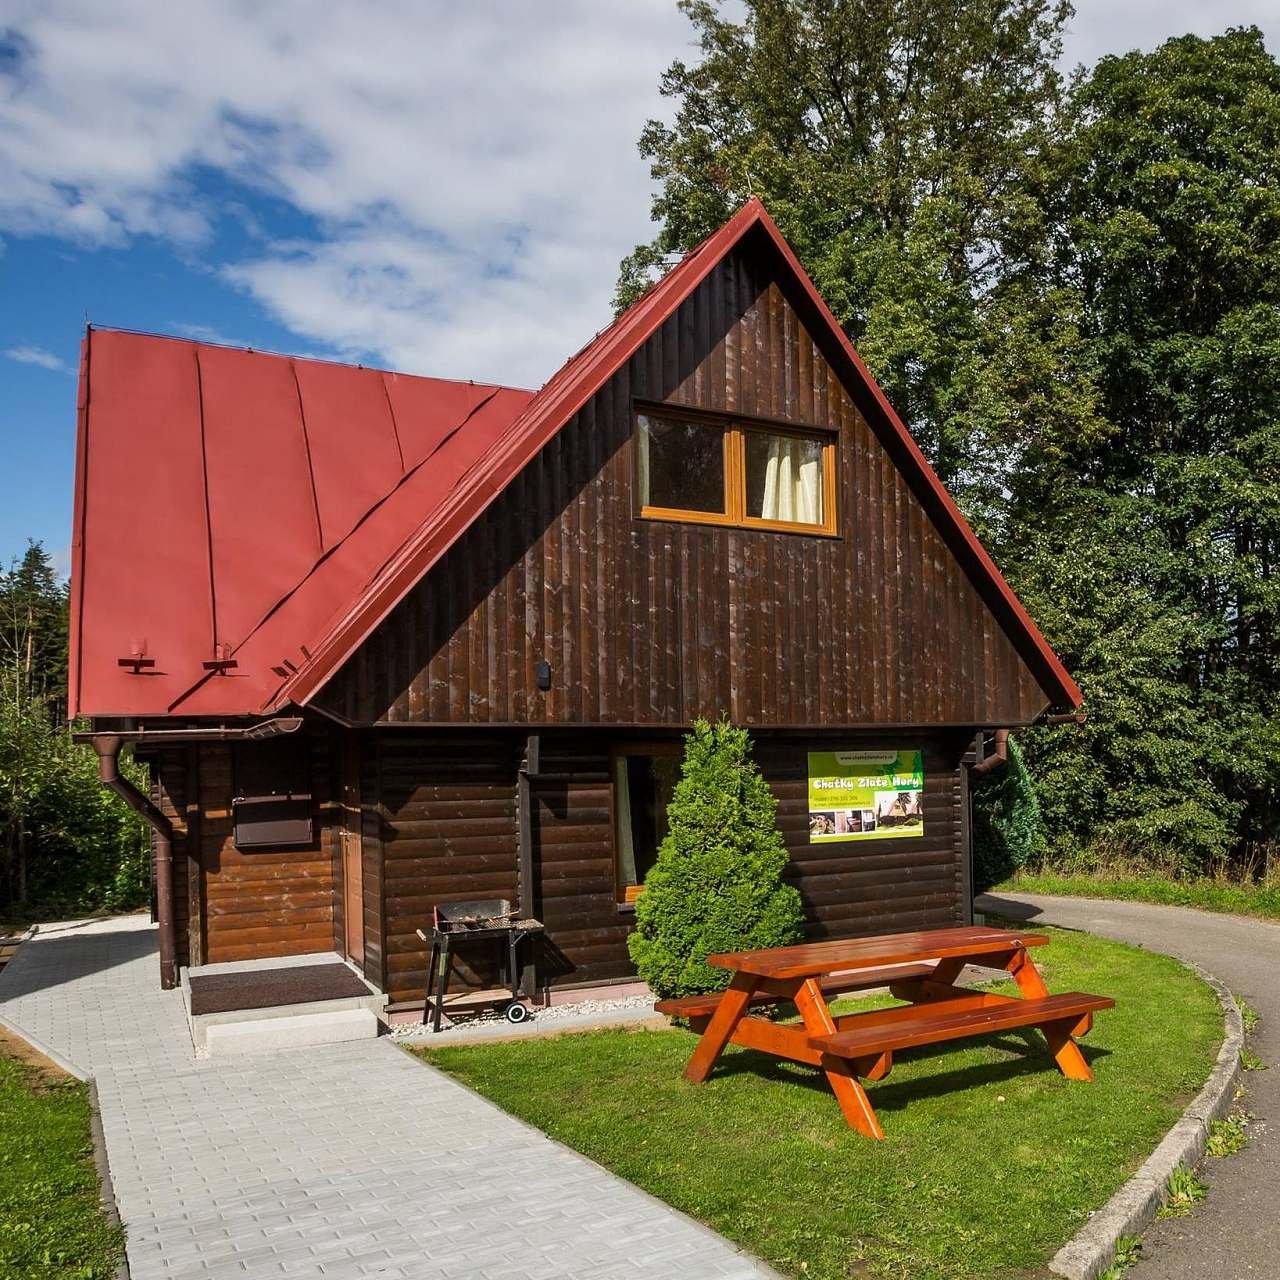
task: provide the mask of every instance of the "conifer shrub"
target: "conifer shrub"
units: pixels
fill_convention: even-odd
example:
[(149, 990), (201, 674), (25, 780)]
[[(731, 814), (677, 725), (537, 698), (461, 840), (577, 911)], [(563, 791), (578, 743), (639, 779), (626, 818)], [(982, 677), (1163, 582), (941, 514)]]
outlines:
[(1015, 741), (1010, 737), (1006, 767), (975, 782), (973, 797), (973, 834), (974, 892), (981, 892), (1009, 877), (1016, 870), (1041, 863), (1047, 850), (1047, 836), (1038, 796), (1022, 752)]
[(661, 998), (719, 991), (729, 983), (731, 973), (706, 965), (707, 954), (781, 946), (802, 938), (803, 910), (798, 890), (782, 881), (789, 857), (776, 826), (777, 803), (753, 761), (749, 733), (723, 720), (714, 724), (700, 718), (687, 738), (681, 777), (668, 810), (669, 829), (636, 904), (636, 926), (627, 943), (638, 973)]

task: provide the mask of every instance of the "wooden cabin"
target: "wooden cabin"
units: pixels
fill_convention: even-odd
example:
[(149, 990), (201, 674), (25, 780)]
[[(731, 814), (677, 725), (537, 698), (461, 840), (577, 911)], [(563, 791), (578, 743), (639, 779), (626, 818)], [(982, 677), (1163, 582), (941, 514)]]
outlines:
[(417, 933), (441, 901), (506, 896), (547, 925), (536, 979), (541, 989), (600, 986), (634, 978), (626, 946), (637, 895), (660, 842), (684, 733), (695, 717), (724, 715), (752, 730), (757, 759), (773, 790), (810, 937), (836, 937), (962, 923), (971, 916), (968, 777), (982, 734), (1079, 707), (1079, 691), (974, 536), (758, 201), (752, 200), (536, 391), (421, 377), (96, 328), (84, 340), (80, 388), (72, 594), (71, 709), (149, 761), (166, 864), (156, 867), (165, 983), (181, 965), (338, 950), (399, 1008), (422, 1007), (427, 957)]

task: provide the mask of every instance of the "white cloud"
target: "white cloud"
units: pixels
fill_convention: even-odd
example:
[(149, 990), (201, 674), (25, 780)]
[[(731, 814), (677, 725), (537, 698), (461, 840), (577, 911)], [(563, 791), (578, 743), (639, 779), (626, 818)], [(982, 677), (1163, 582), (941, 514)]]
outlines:
[(1069, 25), (1064, 50), (1064, 61), (1068, 66), (1089, 65), (1106, 53), (1124, 53), (1134, 49), (1149, 51), (1170, 37), (1190, 33), (1206, 37), (1222, 33), (1229, 27), (1255, 25), (1263, 31), (1273, 54), (1280, 50), (1280, 7), (1272, 0), (1145, 0), (1074, 0), (1076, 13)]
[(56, 355), (38, 346), (27, 344), (23, 344), (6, 349), (4, 354), (8, 359), (21, 363), (33, 365), (52, 371), (70, 374), (75, 372), (73, 367)]
[[(0, 42), (0, 234), (51, 234), (86, 244), (122, 244), (144, 234), (193, 250), (308, 341), (412, 371), (536, 385), (609, 318), (609, 300), (619, 258), (648, 234), (650, 179), (634, 145), (645, 119), (668, 109), (658, 92), (660, 74), (675, 56), (693, 57), (692, 29), (671, 0), (561, 0), (543, 5), (520, 0), (386, 0), (378, 5), (248, 0), (112, 0), (7, 0), (10, 55)], [(1274, 0), (1080, 0), (1066, 61), (1090, 60), (1103, 50), (1153, 44), (1168, 34), (1255, 20), (1276, 26)], [(271, 220), (225, 185), (228, 179), (300, 213), (308, 238), (277, 243), (260, 230)], [(214, 222), (232, 209), (257, 247), (231, 261), (215, 256)], [(207, 191), (221, 184), (220, 208)]]
[(214, 216), (196, 176), (209, 169), (281, 200), (312, 219), (317, 232), (304, 242), (263, 243), (247, 260), (221, 263), (223, 273), (308, 339), (417, 371), (537, 384), (609, 317), (609, 299), (621, 254), (648, 234), (649, 177), (634, 145), (646, 118), (664, 109), (656, 87), (663, 68), (688, 49), (692, 29), (670, 0), (645, 0), (618, 6), (575, 0), (540, 5), (494, 0), (464, 5), (403, 0), (378, 6), (232, 3), (204, 0), (169, 6), (134, 0), (103, 6), (91, 0), (20, 0), (17, 22), (25, 50), (7, 93), (0, 81), (0, 227), (13, 233), (50, 232), (90, 244), (119, 243), (144, 233), (191, 245), (207, 244)]

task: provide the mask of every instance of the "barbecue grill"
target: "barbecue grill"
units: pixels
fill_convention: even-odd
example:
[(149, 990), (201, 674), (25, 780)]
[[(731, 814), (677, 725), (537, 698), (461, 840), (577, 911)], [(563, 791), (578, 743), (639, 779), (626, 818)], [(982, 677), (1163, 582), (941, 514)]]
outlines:
[(510, 1000), (503, 994), (501, 1001), (506, 1019), (516, 1025), (530, 1017), (530, 1011), (521, 998), (518, 954), (521, 942), (545, 928), (539, 920), (528, 918), (522, 919), (507, 899), (482, 899), (435, 905), (433, 913), (433, 925), (430, 935), (420, 928), (417, 935), (431, 946), (424, 1003), (423, 1026), (431, 1014), (433, 1032), (440, 1031), (446, 987), (454, 950), (459, 943), (486, 940), (499, 945), (505, 985), (510, 987)]

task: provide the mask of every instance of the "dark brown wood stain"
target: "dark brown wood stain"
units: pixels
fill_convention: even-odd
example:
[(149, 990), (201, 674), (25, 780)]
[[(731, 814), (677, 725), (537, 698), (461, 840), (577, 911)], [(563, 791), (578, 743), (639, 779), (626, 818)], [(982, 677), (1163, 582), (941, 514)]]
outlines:
[[(731, 255), (565, 428), (413, 590), (318, 696), (318, 705), (353, 723), (681, 725), (722, 711), (743, 726), (1028, 723), (1048, 705), (1047, 696), (942, 536), (766, 265), (745, 248)], [(838, 538), (637, 519), (632, 436), (636, 401), (730, 412), (838, 431)], [(540, 658), (554, 669), (551, 691), (537, 691), (532, 674)]]
[[(859, 388), (844, 385), (770, 261), (744, 241), (593, 397), (373, 633), (316, 699), (317, 708), (352, 728), (309, 716), (317, 840), (309, 848), (243, 853), (232, 844), (230, 748), (213, 743), (156, 752), (156, 799), (175, 824), (174, 870), (179, 957), (183, 963), (343, 949), (345, 938), (341, 795), (359, 796), (344, 821), (359, 836), (361, 883), (349, 901), (363, 911), (362, 972), (396, 1001), (422, 1000), (428, 952), (418, 936), (438, 902), (479, 897), (517, 898), (548, 927), (540, 974), (549, 983), (599, 983), (633, 976), (625, 942), (634, 916), (618, 902), (611, 753), (620, 742), (676, 738), (695, 717), (724, 715), (753, 730), (757, 759), (778, 801), (778, 824), (791, 859), (787, 875), (803, 897), (808, 940), (962, 924), (969, 916), (967, 778), (962, 760), (979, 726), (1029, 723), (1050, 700), (1002, 622), (1002, 605), (932, 522), (930, 494), (915, 491), (896, 465), (903, 446), (868, 424)], [(637, 402), (730, 413), (827, 430), (837, 442), (837, 537), (638, 519), (632, 437)], [(811, 845), (808, 838), (807, 751), (879, 746), (922, 749), (926, 763), (924, 837)], [(465, 956), (454, 986), (487, 985), (494, 977), (493, 956)], [(540, 762), (522, 789), (517, 776), (532, 731), (538, 733)], [(522, 821), (533, 865), (533, 884), (519, 883)], [(551, 689), (537, 690), (534, 671), (542, 660), (552, 665)], [(343, 768), (359, 781), (343, 793)]]

